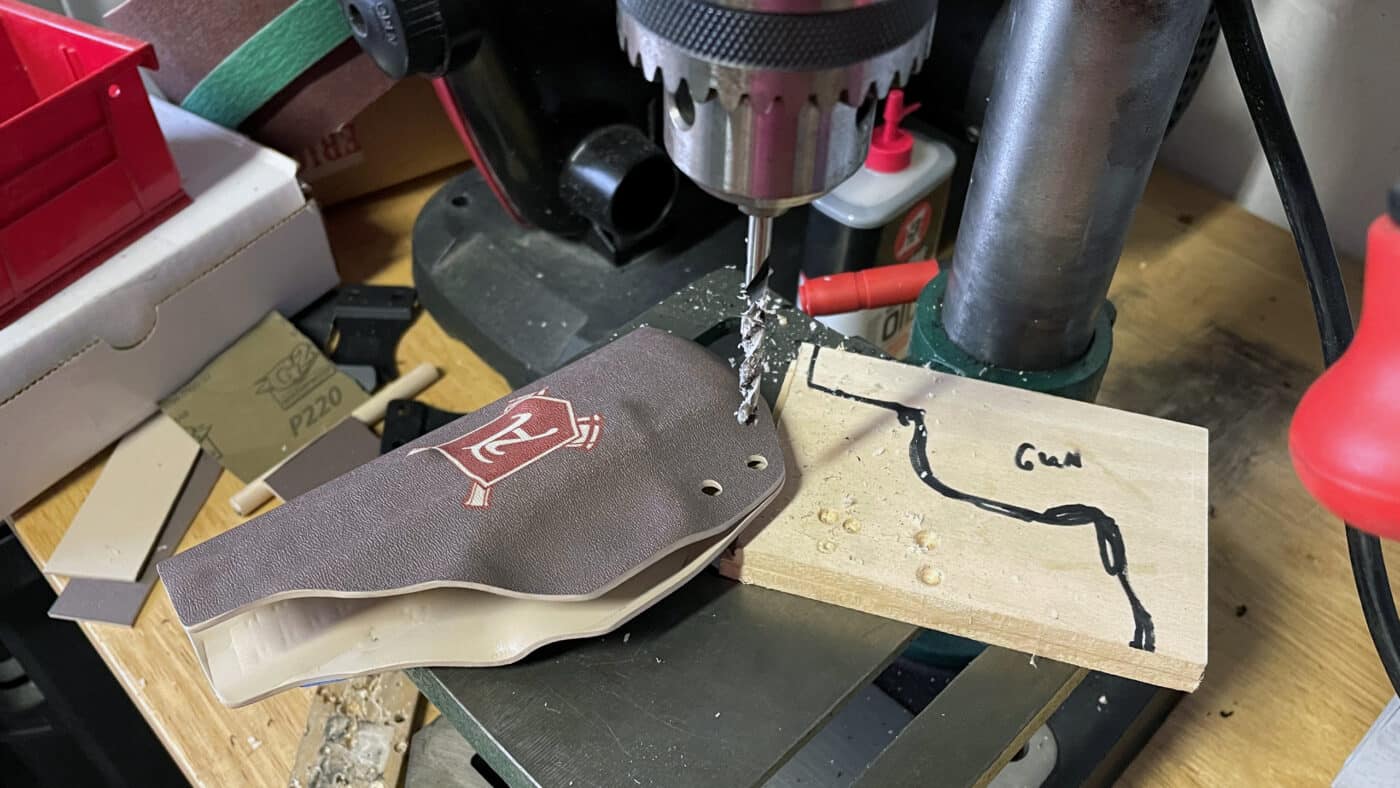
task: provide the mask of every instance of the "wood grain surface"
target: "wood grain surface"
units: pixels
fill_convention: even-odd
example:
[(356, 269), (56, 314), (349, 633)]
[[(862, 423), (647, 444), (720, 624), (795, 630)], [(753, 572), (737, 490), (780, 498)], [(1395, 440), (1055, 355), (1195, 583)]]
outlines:
[[(1168, 173), (1157, 173), (1138, 214), (1111, 293), (1119, 311), (1113, 353), (1099, 403), (1204, 426), (1210, 430), (1210, 583), (1209, 662), (1202, 687), (1182, 702), (1128, 770), (1122, 783), (1132, 786), (1243, 785), (1327, 785), (1392, 694), (1365, 629), (1350, 572), (1341, 524), (1316, 505), (1296, 481), (1287, 453), (1288, 420), (1305, 388), (1321, 370), (1319, 342), (1292, 237), (1200, 187)], [(1346, 265), (1352, 302), (1360, 304), (1360, 265)], [(1392, 566), (1400, 552), (1388, 549)]]
[(1207, 434), (1196, 427), (828, 348), (803, 345), (788, 373), (777, 408), (789, 476), (770, 520), (741, 539), (746, 543), (720, 570), (745, 582), (1173, 689), (1195, 690), (1206, 667), (1207, 579)]
[[(1291, 237), (1204, 188), (1159, 170), (1139, 211), (1111, 294), (1119, 309), (1114, 352), (1100, 400), (1105, 404), (1205, 426), (1211, 430), (1211, 470), (1209, 667), (1201, 688), (1182, 702), (1124, 776), (1129, 786), (1256, 785), (1326, 785), (1391, 694), (1367, 635), (1349, 572), (1341, 526), (1313, 504), (1295, 480), (1286, 455), (1287, 420), (1304, 387), (1321, 368), (1316, 336)], [(162, 588), (156, 588), (134, 630), (84, 624), (84, 631), (195, 784), (215, 786), (285, 784), (307, 717), (309, 690), (297, 690), (233, 712), (217, 704), (206, 685)], [(387, 284), (410, 283), (410, 230), (419, 209), (447, 175), (437, 175), (327, 212), (328, 231), (345, 280)], [(461, 411), (479, 407), (509, 391), (504, 381), (425, 316), (410, 329), (399, 349), (400, 369), (431, 359), (445, 376), (422, 397), (434, 406)], [(96, 477), (100, 456), (49, 490), (17, 517), (16, 531), (40, 566), (48, 558)], [(225, 473), (183, 546), (206, 539), (242, 521), (225, 504), (240, 484)], [(1359, 293), (1359, 267), (1350, 267), (1353, 298)]]

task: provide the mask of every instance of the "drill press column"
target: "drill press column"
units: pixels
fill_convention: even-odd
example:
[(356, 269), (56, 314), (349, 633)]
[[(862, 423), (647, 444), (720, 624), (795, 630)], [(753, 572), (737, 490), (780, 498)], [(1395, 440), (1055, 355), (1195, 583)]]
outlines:
[(982, 134), (942, 310), (942, 324), (953, 343), (977, 360), (1013, 370), (1053, 370), (1072, 364), (1086, 354), (1135, 209), (1141, 197), (1208, 8), (1209, 0), (1014, 0), (1013, 16)]

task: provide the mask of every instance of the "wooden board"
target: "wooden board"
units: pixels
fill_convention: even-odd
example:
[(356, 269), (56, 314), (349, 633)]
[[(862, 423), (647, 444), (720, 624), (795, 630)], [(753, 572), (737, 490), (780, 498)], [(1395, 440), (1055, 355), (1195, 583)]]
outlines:
[(806, 344), (789, 372), (777, 410), (790, 468), (781, 508), (721, 569), (747, 582), (1163, 686), (1192, 691), (1199, 683), (1207, 659), (1207, 435), (1204, 429)]
[(128, 582), (136, 581), (200, 454), (200, 446), (171, 418), (159, 413), (136, 428), (117, 443), (98, 480), (45, 567), (46, 572), (71, 577)]

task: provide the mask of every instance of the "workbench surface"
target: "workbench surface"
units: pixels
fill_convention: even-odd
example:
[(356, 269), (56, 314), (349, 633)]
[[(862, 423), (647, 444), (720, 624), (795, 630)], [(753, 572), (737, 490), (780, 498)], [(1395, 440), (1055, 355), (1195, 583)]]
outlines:
[[(1130, 785), (1326, 784), (1391, 695), (1364, 626), (1351, 579), (1341, 526), (1314, 505), (1294, 479), (1286, 454), (1287, 417), (1320, 365), (1314, 326), (1291, 237), (1216, 195), (1169, 172), (1157, 172), (1137, 216), (1111, 295), (1119, 310), (1115, 349), (1099, 402), (1208, 427), (1211, 431), (1211, 581), (1210, 662), (1202, 688), (1181, 703), (1129, 770), (1124, 781)], [(310, 691), (294, 690), (242, 709), (227, 710), (211, 695), (162, 586), (155, 589), (134, 629), (84, 624), (83, 629), (193, 783), (204, 785), (284, 785), (306, 720)], [(327, 211), (328, 231), (345, 281), (410, 285), (410, 232), (418, 210), (450, 172)], [(509, 390), (505, 381), (425, 314), (405, 336), (398, 350), (401, 370), (427, 359), (444, 371), (444, 378), (419, 398), (437, 407), (464, 412), (489, 403)], [(48, 559), (97, 476), (104, 453), (56, 485), (16, 517), (16, 532), (40, 567)], [(240, 523), (226, 503), (240, 483), (226, 472), (183, 542), (182, 549)], [(1360, 271), (1351, 267), (1352, 303), (1358, 303)]]

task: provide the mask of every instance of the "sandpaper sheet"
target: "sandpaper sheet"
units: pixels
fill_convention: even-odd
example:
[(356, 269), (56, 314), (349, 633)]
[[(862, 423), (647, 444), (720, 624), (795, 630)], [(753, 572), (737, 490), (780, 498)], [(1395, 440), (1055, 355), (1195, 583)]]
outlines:
[[(200, 80), (241, 44), (292, 4), (289, 0), (208, 0), (192, 3), (173, 0), (130, 0), (108, 13), (104, 21), (111, 30), (155, 44), (161, 67), (151, 75), (162, 91), (177, 104), (184, 99)], [(294, 155), (347, 123), (394, 84), (353, 42), (349, 40), (305, 73), (244, 124), (240, 129), (258, 141)]]
[(291, 500), (377, 457), (379, 453), (379, 438), (372, 430), (354, 418), (346, 418), (309, 444), (300, 452), (267, 477), (265, 483), (284, 501)]
[(133, 625), (158, 577), (156, 564), (173, 554), (214, 487), (222, 471), (217, 461), (206, 453), (201, 452), (176, 504), (162, 530), (145, 568), (134, 582), (128, 582), (81, 578), (72, 579), (49, 610), (50, 618), (78, 621), (96, 621), (127, 626)]
[(161, 405), (162, 409), (242, 481), (250, 482), (342, 420), (368, 398), (362, 389), (328, 360), (313, 343), (277, 313), (271, 313)]
[(156, 414), (117, 443), (102, 472), (43, 570), (48, 574), (129, 582), (137, 579), (156, 540), (192, 470), (199, 452), (198, 444), (164, 414)]

